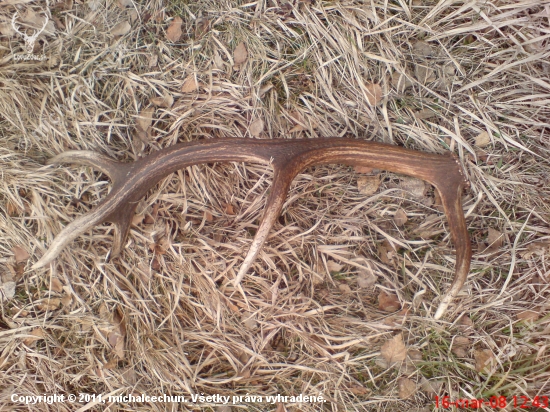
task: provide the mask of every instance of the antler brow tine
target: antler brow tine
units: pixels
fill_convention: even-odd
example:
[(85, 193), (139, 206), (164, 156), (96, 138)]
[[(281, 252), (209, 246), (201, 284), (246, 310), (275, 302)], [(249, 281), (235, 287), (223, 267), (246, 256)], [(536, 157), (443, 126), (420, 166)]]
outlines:
[(72, 163), (93, 166), (110, 176), (113, 182), (112, 191), (94, 209), (65, 227), (56, 237), (45, 254), (32, 268), (39, 268), (49, 263), (74, 239), (97, 224), (112, 222), (117, 228), (113, 255), (118, 254), (128, 233), (132, 217), (139, 199), (161, 179), (179, 169), (202, 163), (225, 162), (242, 162), (271, 163), (274, 169), (274, 181), (259, 228), (234, 282), (237, 286), (253, 263), (280, 212), (292, 181), (299, 172), (309, 166), (334, 163), (377, 168), (407, 175), (424, 180), (434, 185), (440, 194), (456, 251), (455, 275), (451, 286), (442, 299), (434, 317), (439, 320), (462, 287), (469, 271), (471, 255), (471, 247), (461, 203), (462, 189), (467, 184), (460, 166), (453, 157), (421, 152), (384, 144), (354, 139), (340, 138), (327, 138), (292, 140), (267, 140), (230, 138), (226, 139), (211, 139), (179, 144), (163, 149), (131, 163), (121, 163), (99, 154), (87, 151), (72, 151), (63, 153), (51, 159), (50, 163)]

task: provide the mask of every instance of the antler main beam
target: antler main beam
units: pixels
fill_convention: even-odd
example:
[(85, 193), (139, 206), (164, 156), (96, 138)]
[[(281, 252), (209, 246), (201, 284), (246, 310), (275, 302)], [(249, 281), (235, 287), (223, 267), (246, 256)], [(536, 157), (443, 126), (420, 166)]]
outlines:
[(45, 254), (32, 268), (39, 268), (49, 263), (74, 239), (96, 225), (111, 221), (116, 227), (113, 250), (114, 257), (120, 253), (139, 199), (160, 180), (179, 169), (202, 163), (225, 162), (249, 162), (271, 164), (274, 170), (273, 184), (267, 202), (266, 210), (251, 246), (234, 282), (236, 286), (246, 274), (258, 254), (282, 208), (292, 182), (296, 175), (309, 166), (324, 164), (341, 164), (377, 168), (411, 176), (424, 180), (435, 186), (440, 195), (456, 250), (455, 275), (450, 288), (442, 300), (434, 317), (440, 319), (465, 282), (469, 270), (471, 255), (471, 247), (461, 203), (462, 188), (468, 184), (456, 159), (451, 156), (445, 156), (410, 150), (385, 144), (345, 138), (327, 138), (292, 140), (265, 140), (233, 138), (229, 139), (211, 139), (179, 144), (163, 149), (131, 163), (121, 163), (91, 151), (68, 151), (50, 159), (49, 163), (71, 163), (91, 166), (107, 174), (112, 180), (113, 186), (106, 198), (91, 211), (69, 224), (58, 234)]

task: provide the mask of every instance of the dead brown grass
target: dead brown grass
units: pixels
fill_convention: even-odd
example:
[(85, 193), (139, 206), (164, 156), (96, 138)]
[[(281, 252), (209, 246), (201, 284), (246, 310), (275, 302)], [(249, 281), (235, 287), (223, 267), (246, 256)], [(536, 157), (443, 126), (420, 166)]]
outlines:
[[(327, 403), (240, 403), (231, 410), (432, 410), (435, 395), (455, 399), (549, 396), (549, 209), (548, 202), (550, 102), (550, 0), (428, 1), (198, 1), (8, 1), (0, 4), (0, 255), (2, 307), (0, 329), (0, 410), (229, 410), (213, 403), (93, 402), (93, 398), (55, 404), (11, 402), (11, 395), (77, 394), (192, 395), (323, 395)], [(454, 256), (444, 218), (432, 189), (390, 173), (328, 166), (309, 170), (297, 178), (278, 224), (243, 284), (245, 297), (227, 285), (234, 278), (260, 218), (271, 180), (270, 168), (248, 164), (198, 165), (168, 177), (140, 203), (133, 228), (121, 258), (109, 259), (112, 229), (105, 225), (80, 238), (48, 270), (29, 270), (64, 225), (92, 208), (110, 189), (105, 176), (89, 168), (41, 166), (47, 158), (68, 149), (95, 150), (121, 160), (130, 160), (180, 141), (256, 135), (270, 139), (344, 135), (387, 142), (431, 152), (455, 151), (465, 167), (472, 185), (464, 204), (475, 252), (469, 282), (442, 322), (430, 318), (450, 279)], [(11, 18), (17, 10), (19, 28), (30, 34), (48, 12), (51, 23), (36, 41), (34, 53), (45, 60), (16, 60), (25, 53), (23, 38), (11, 30)], [(373, 194), (356, 186), (366, 172), (380, 177), (380, 186)], [(173, 21), (178, 15), (182, 20), (180, 37)], [(378, 103), (376, 83), (382, 92)]]

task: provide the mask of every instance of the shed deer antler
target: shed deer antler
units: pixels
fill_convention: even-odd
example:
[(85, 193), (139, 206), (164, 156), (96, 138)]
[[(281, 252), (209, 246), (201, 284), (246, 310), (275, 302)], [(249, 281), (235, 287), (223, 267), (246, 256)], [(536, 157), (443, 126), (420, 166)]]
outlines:
[(434, 185), (439, 192), (456, 250), (455, 276), (450, 288), (442, 300), (434, 317), (440, 319), (465, 282), (469, 270), (471, 255), (471, 247), (461, 203), (462, 190), (467, 182), (457, 161), (453, 157), (421, 152), (384, 144), (344, 138), (326, 138), (295, 140), (265, 140), (233, 138), (229, 139), (212, 139), (179, 144), (163, 149), (131, 163), (121, 163), (92, 151), (67, 151), (51, 159), (49, 163), (71, 163), (91, 166), (109, 175), (114, 186), (106, 198), (91, 211), (69, 224), (58, 234), (45, 254), (32, 268), (39, 268), (49, 263), (74, 239), (97, 224), (112, 222), (116, 227), (113, 250), (115, 256), (120, 253), (139, 199), (162, 178), (182, 168), (202, 163), (225, 162), (251, 162), (271, 164), (274, 170), (273, 184), (267, 202), (265, 212), (254, 239), (234, 282), (236, 286), (246, 274), (260, 250), (281, 210), (291, 184), (296, 175), (306, 168), (313, 165), (339, 163), (354, 166), (364, 166), (392, 171), (422, 179)]

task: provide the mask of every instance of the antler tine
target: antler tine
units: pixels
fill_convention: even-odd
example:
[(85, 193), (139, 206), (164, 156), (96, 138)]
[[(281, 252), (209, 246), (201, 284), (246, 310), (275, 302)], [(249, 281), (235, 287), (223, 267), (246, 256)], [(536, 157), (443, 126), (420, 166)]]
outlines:
[(273, 225), (280, 214), (283, 205), (286, 199), (291, 183), (295, 177), (299, 170), (292, 170), (292, 168), (283, 166), (274, 166), (274, 173), (273, 182), (269, 196), (266, 202), (266, 208), (260, 224), (251, 245), (236, 277), (233, 282), (235, 286), (238, 286), (250, 268), (261, 249)]
[(439, 192), (451, 231), (451, 235), (456, 249), (455, 275), (452, 284), (442, 299), (434, 316), (435, 319), (440, 319), (446, 311), (449, 305), (458, 294), (462, 288), (467, 278), (469, 271), (472, 253), (471, 246), (463, 212), (461, 199), (462, 197), (462, 186), (455, 187), (442, 184), (436, 182), (436, 187)]
[(114, 223), (116, 229), (112, 256), (118, 255), (122, 249), (122, 245), (129, 231), (131, 220), (138, 202), (127, 202), (127, 196), (124, 196), (124, 185), (113, 185), (113, 188), (107, 197), (91, 211), (77, 219), (65, 227), (56, 237), (46, 252), (31, 268), (36, 269), (44, 266), (53, 261), (62, 250), (73, 240), (88, 230), (99, 224), (106, 222), (110, 222)]
[(120, 251), (124, 240), (128, 233), (132, 216), (135, 209), (136, 203), (125, 205), (125, 197), (119, 197), (124, 188), (123, 179), (128, 176), (131, 165), (115, 161), (104, 155), (90, 151), (66, 151), (48, 160), (46, 164), (76, 164), (90, 166), (101, 171), (110, 177), (114, 185), (108, 196), (91, 211), (77, 219), (68, 225), (57, 235), (45, 254), (33, 265), (32, 269), (39, 268), (49, 263), (73, 240), (94, 226), (104, 222), (109, 221), (115, 224), (116, 230), (112, 255), (116, 256)]
[[(105, 221), (107, 216), (104, 209), (100, 204), (93, 210), (77, 219), (65, 227), (56, 237), (46, 252), (30, 269), (37, 269), (49, 263), (73, 240), (82, 234), (90, 228)], [(103, 206), (106, 202), (102, 202)]]
[(47, 164), (76, 164), (90, 166), (106, 174), (112, 179), (118, 179), (120, 174), (119, 170), (127, 166), (125, 164), (114, 160), (104, 155), (91, 151), (82, 151), (68, 151), (60, 153), (47, 161)]

